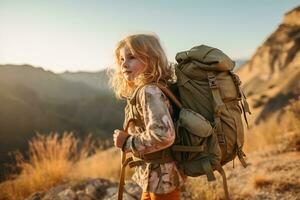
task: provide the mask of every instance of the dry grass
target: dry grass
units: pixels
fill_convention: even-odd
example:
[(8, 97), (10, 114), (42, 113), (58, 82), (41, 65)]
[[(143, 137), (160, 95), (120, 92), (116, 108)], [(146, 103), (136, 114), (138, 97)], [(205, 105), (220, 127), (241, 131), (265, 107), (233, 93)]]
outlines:
[(298, 191), (300, 191), (300, 184), (299, 175), (295, 174), (298, 173), (297, 169), (293, 169), (289, 172), (287, 172), (281, 173), (277, 170), (269, 172), (269, 174), (263, 173), (253, 174), (252, 178), (251, 179), (251, 183), (255, 189), (260, 190), (265, 190), (274, 191), (280, 193), (292, 193)]
[(273, 184), (273, 180), (268, 176), (262, 173), (256, 173), (258, 174), (254, 174), (251, 181), (254, 187), (254, 188), (258, 189), (259, 188), (263, 188), (271, 186)]
[[(11, 179), (0, 184), (0, 200), (17, 200), (25, 198), (34, 192), (41, 191), (45, 191), (54, 186), (70, 181), (79, 181), (88, 178), (105, 178), (116, 181), (119, 177), (120, 171), (120, 150), (113, 148), (103, 151), (101, 147), (95, 148), (95, 142), (92, 142), (90, 135), (82, 142), (71, 133), (65, 133), (61, 138), (58, 134), (52, 133), (47, 136), (39, 134), (29, 142), (29, 160), (26, 161), (21, 153), (16, 153), (17, 168), (21, 170), (20, 174), (11, 175)], [(127, 177), (131, 176), (133, 170), (127, 170)], [(93, 156), (88, 156), (90, 152), (94, 152)]]
[(244, 149), (246, 153), (249, 153), (262, 150), (271, 146), (277, 146), (283, 143), (283, 140), (291, 140), (286, 142), (296, 142), (295, 146), (300, 146), (297, 142), (298, 140), (292, 137), (285, 137), (289, 134), (295, 135), (295, 137), (299, 137), (300, 133), (300, 101), (294, 101), (289, 104), (285, 109), (284, 113), (282, 113), (280, 117), (275, 115), (264, 122), (256, 126), (247, 132), (245, 136), (245, 144)]
[(17, 167), (21, 170), (20, 174), (16, 175), (12, 179), (5, 182), (0, 185), (0, 199), (7, 199), (12, 200), (23, 199), (32, 193), (38, 191), (45, 191), (53, 186), (64, 182), (70, 179), (70, 173), (73, 169), (75, 164), (79, 161), (85, 159), (93, 146), (89, 137), (81, 144), (79, 139), (75, 138), (72, 133), (66, 133), (60, 138), (58, 134), (52, 133), (48, 136), (42, 135), (37, 135), (33, 140), (29, 142), (29, 161), (24, 160), (24, 157), (19, 153), (16, 154)]
[(278, 123), (275, 117), (271, 118), (269, 121), (261, 124), (248, 131), (245, 135), (245, 142), (244, 149), (246, 153), (248, 153), (261, 150), (267, 147), (267, 146), (277, 144), (278, 140), (278, 137), (284, 132), (279, 128), (278, 127)]
[[(0, 199), (12, 200), (23, 199), (32, 193), (38, 191), (46, 191), (51, 187), (72, 180), (81, 180), (87, 178), (92, 178), (101, 177), (113, 180), (118, 180), (120, 171), (120, 156), (119, 152), (115, 147), (105, 151), (96, 150), (89, 136), (83, 143), (72, 135), (66, 133), (61, 137), (57, 134), (53, 133), (47, 136), (39, 135), (29, 142), (29, 160), (26, 162), (21, 154), (16, 154), (17, 162), (17, 167), (21, 169), (21, 172), (10, 180), (0, 184)], [(249, 154), (259, 152), (270, 147), (276, 149), (283, 144), (291, 150), (300, 150), (300, 101), (295, 101), (288, 106), (280, 119), (274, 117), (249, 131), (246, 135), (245, 151)], [(229, 169), (229, 189), (234, 199), (250, 199), (254, 194), (253, 190), (260, 190), (267, 188), (277, 192), (285, 191), (288, 188), (292, 188), (292, 192), (300, 188), (300, 183), (296, 180), (289, 180), (282, 178), (288, 175), (284, 166), (278, 164), (270, 170), (279, 175), (277, 177), (265, 176), (270, 172), (263, 171), (259, 172), (253, 171), (245, 177), (241, 178), (241, 174), (233, 174)], [(206, 177), (192, 178), (188, 179), (186, 186), (187, 192), (191, 195), (191, 199), (208, 199), (206, 200), (223, 199), (224, 194), (221, 177), (217, 175), (218, 181), (213, 183), (207, 183)], [(92, 148), (96, 153), (88, 158), (88, 155)], [(255, 158), (252, 162), (259, 163), (259, 159)], [(289, 177), (298, 177), (294, 173)], [(265, 169), (265, 166), (260, 166), (260, 169)], [(133, 173), (130, 170), (128, 176)], [(244, 189), (237, 189), (242, 187)]]
[(120, 159), (121, 161), (120, 152), (117, 148), (112, 148), (105, 151), (97, 151), (97, 153), (91, 157), (86, 159), (81, 160), (74, 165), (74, 168), (72, 173), (70, 174), (72, 178), (73, 179), (94, 178), (99, 177), (109, 179), (115, 181), (119, 180), (120, 168)]
[(217, 180), (217, 181), (212, 182), (208, 182), (205, 176), (194, 178), (189, 177), (187, 182), (185, 186), (186, 190), (189, 194), (191, 199), (211, 200), (224, 199), (224, 191), (222, 185), (222, 181), (221, 177), (216, 174), (218, 173), (215, 173)]

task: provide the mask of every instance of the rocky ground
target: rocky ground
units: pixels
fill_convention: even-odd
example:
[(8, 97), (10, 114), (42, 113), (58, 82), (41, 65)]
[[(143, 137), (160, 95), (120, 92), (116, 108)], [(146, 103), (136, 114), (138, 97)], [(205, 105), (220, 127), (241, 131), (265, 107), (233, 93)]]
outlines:
[[(272, 145), (262, 150), (256, 151), (247, 155), (247, 163), (249, 164), (246, 169), (242, 167), (237, 159), (235, 161), (235, 168), (232, 167), (232, 162), (227, 164), (225, 168), (231, 199), (242, 200), (300, 200), (300, 175), (299, 171), (300, 167), (300, 133), (290, 133), (281, 138), (282, 142), (276, 145)], [(223, 195), (222, 182), (219, 175), (216, 182), (208, 183), (204, 177), (199, 178), (189, 179), (186, 185), (188, 192), (185, 199), (201, 200), (224, 199)]]
[[(230, 194), (231, 198), (239, 200), (245, 199), (252, 200), (300, 200), (300, 175), (299, 171), (300, 167), (300, 136), (292, 133), (292, 139), (286, 140), (283, 138), (281, 145), (271, 146), (261, 151), (254, 152), (248, 155), (247, 161), (250, 165), (246, 168), (243, 168), (236, 159), (234, 169), (231, 162), (225, 168), (227, 176)], [(36, 192), (25, 200), (103, 200), (101, 199), (113, 200), (117, 199), (118, 183), (103, 179), (89, 179), (82, 181), (68, 183), (54, 187), (46, 192)], [(207, 183), (205, 177), (195, 178), (189, 178), (185, 186), (182, 190), (181, 199), (186, 200), (224, 199), (221, 178), (217, 175), (218, 181), (211, 183)], [(140, 189), (134, 182), (126, 181), (125, 190), (123, 200), (139, 200), (141, 193)]]
[[(99, 178), (97, 179), (91, 179), (78, 182), (66, 183), (67, 184), (57, 186), (52, 188), (46, 192), (37, 192), (25, 199), (28, 200), (103, 200), (113, 200), (117, 199), (118, 184), (104, 179)], [(136, 200), (140, 198), (141, 192), (140, 188), (134, 183), (129, 181), (130, 182), (126, 182), (123, 198), (125, 200)]]

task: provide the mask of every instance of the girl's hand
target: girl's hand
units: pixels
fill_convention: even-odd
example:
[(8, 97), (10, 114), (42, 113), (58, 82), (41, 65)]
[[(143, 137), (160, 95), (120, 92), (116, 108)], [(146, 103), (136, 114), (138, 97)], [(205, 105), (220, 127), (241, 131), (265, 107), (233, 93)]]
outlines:
[(129, 136), (130, 136), (127, 132), (120, 130), (116, 129), (114, 132), (113, 136), (114, 144), (116, 147), (121, 148), (122, 148), (124, 143)]

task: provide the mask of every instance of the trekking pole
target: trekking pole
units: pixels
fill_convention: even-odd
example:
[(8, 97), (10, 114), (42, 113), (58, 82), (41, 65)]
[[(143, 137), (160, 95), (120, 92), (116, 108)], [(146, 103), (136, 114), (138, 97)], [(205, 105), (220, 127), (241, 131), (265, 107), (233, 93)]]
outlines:
[[(122, 200), (123, 196), (125, 181), (124, 182), (125, 178), (125, 170), (127, 165), (130, 160), (128, 158), (126, 161), (126, 154), (121, 148), (121, 171), (119, 184), (118, 193), (118, 200)], [(131, 120), (129, 120), (128, 123), (127, 123), (124, 131), (127, 132), (128, 130), (129, 124)]]
[(124, 181), (125, 177), (125, 166), (123, 165), (125, 161), (126, 157), (125, 151), (124, 153), (121, 149), (121, 171), (119, 184), (118, 193), (118, 200), (122, 200), (123, 196), (124, 187), (125, 183)]

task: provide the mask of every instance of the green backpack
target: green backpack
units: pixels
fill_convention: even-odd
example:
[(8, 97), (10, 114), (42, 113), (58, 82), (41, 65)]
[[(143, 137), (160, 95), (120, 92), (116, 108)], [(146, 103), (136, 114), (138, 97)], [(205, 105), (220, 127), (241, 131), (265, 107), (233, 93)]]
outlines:
[(237, 75), (232, 71), (235, 64), (228, 56), (218, 49), (203, 45), (191, 48), (191, 50), (180, 52), (176, 56), (177, 65), (175, 65), (175, 70), (177, 78), (176, 84), (172, 86), (170, 90), (162, 85), (158, 85), (163, 91), (172, 101), (179, 108), (175, 114), (176, 139), (172, 147), (173, 156), (177, 163), (178, 168), (186, 175), (194, 177), (203, 175), (207, 175), (208, 181), (216, 180), (213, 171), (216, 170), (222, 175), (226, 199), (230, 199), (229, 198), (225, 173), (221, 166), (234, 159), (237, 156), (245, 168), (246, 164), (244, 157), (245, 155), (242, 149), (244, 142), (244, 132), (241, 114), (244, 113), (245, 120), (248, 126), (247, 119), (245, 113), (250, 111), (244, 95), (240, 87), (241, 83)]
[[(221, 51), (215, 48), (203, 45), (192, 48), (191, 50), (180, 52), (176, 55), (177, 65), (175, 65), (175, 70), (177, 78), (177, 82), (169, 88), (160, 83), (154, 83), (172, 100), (174, 107), (174, 123), (176, 130), (176, 138), (174, 143), (171, 148), (172, 159), (176, 161), (178, 167), (185, 175), (194, 177), (206, 175), (209, 181), (216, 180), (213, 171), (216, 170), (222, 175), (226, 200), (229, 196), (225, 172), (221, 166), (234, 159), (237, 156), (245, 168), (244, 154), (242, 150), (244, 139), (244, 132), (241, 114), (244, 113), (245, 120), (247, 121), (245, 113), (250, 111), (244, 95), (240, 87), (241, 83), (237, 75), (233, 74), (234, 63), (230, 58)], [(141, 164), (142, 160), (134, 161), (132, 157), (127, 159), (123, 153), (122, 160), (122, 166), (119, 189), (119, 195), (118, 199), (121, 199), (123, 191), (125, 168), (128, 164), (132, 167)], [(133, 115), (128, 119), (136, 121), (136, 123), (140, 121), (138, 112), (136, 111), (135, 98), (134, 94), (132, 100), (127, 104), (131, 111), (126, 113)], [(145, 158), (150, 157), (152, 161), (163, 163), (165, 152), (170, 152), (170, 148), (144, 156)], [(129, 121), (124, 122), (124, 127), (128, 127)], [(140, 87), (134, 92), (137, 93)]]

